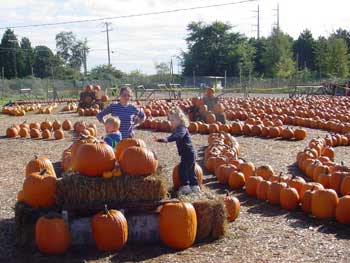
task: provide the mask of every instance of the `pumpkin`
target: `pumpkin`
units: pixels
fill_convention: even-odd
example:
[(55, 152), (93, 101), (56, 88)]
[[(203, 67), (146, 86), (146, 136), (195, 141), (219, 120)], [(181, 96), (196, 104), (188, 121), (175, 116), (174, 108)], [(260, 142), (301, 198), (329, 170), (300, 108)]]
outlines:
[[(329, 183), (330, 183), (330, 188), (334, 190), (338, 193), (340, 193), (341, 189), (341, 185), (342, 181), (345, 177), (350, 175), (350, 173), (344, 169), (345, 170), (335, 170), (331, 175)], [(341, 167), (340, 169), (342, 169)]]
[(26, 176), (27, 176), (32, 173), (39, 172), (40, 172), (43, 170), (47, 170), (52, 176), (56, 177), (56, 174), (53, 166), (51, 161), (45, 156), (39, 156), (41, 157), (35, 156), (31, 161), (30, 160), (26, 166)]
[(312, 214), (317, 217), (321, 219), (329, 219), (335, 216), (336, 208), (338, 204), (338, 197), (336, 192), (332, 189), (325, 189), (321, 190), (317, 190), (313, 193), (312, 198)]
[(280, 195), (282, 188), (286, 188), (287, 186), (287, 184), (282, 182), (272, 182), (268, 189), (267, 194), (267, 200), (268, 200), (270, 204), (274, 204), (275, 205), (280, 204)]
[(225, 184), (227, 183), (229, 178), (231, 174), (235, 172), (236, 169), (235, 166), (234, 166), (230, 164), (226, 164), (226, 161), (225, 163), (219, 164), (216, 166), (215, 171), (215, 175), (220, 184)]
[(125, 173), (129, 175), (149, 175), (155, 173), (158, 166), (158, 161), (154, 153), (150, 150), (143, 147), (133, 146), (125, 149), (122, 153), (119, 160), (120, 169)]
[(101, 251), (112, 251), (119, 250), (126, 244), (128, 236), (128, 227), (127, 222), (124, 216), (120, 211), (116, 210), (108, 210), (107, 205), (105, 205), (104, 211), (94, 215), (91, 221), (92, 234), (95, 241), (96, 247)]
[(51, 138), (51, 132), (48, 130), (46, 129), (42, 131), (42, 137), (43, 139), (47, 139)]
[(307, 213), (311, 213), (312, 211), (312, 195), (314, 194), (315, 190), (312, 188), (311, 188), (304, 193), (302, 198), (301, 199), (301, 206), (303, 211)]
[(34, 172), (28, 175), (25, 179), (23, 186), (24, 202), (31, 206), (35, 208), (42, 207), (50, 207), (55, 204), (56, 191), (57, 187), (56, 182), (56, 178), (51, 175), (47, 170), (43, 170), (40, 172)]
[(247, 178), (245, 185), (246, 189), (245, 189), (247, 194), (250, 196), (256, 196), (257, 189), (257, 185), (263, 180), (262, 177), (256, 176), (252, 176)]
[(280, 194), (280, 203), (281, 207), (288, 210), (292, 210), (296, 209), (299, 205), (299, 196), (298, 191), (294, 188), (287, 186), (289, 187), (282, 187)]
[(312, 182), (308, 182), (304, 184), (303, 184), (300, 191), (300, 198), (303, 198), (303, 196), (306, 191), (311, 189), (316, 190), (321, 190), (325, 188), (319, 183)]
[(30, 137), (34, 139), (37, 138), (39, 138), (41, 134), (39, 130), (34, 128), (30, 130)]
[(269, 165), (265, 165), (258, 167), (256, 170), (256, 176), (260, 176), (261, 177), (265, 180), (269, 180), (269, 179), (273, 174), (274, 176), (274, 171), (272, 167)]
[(188, 129), (190, 133), (197, 133), (198, 131), (198, 124), (195, 122), (190, 122)]
[(55, 131), (61, 128), (61, 123), (59, 121), (55, 120), (52, 124), (52, 129)]
[(206, 121), (208, 124), (212, 124), (216, 121), (216, 117), (215, 114), (211, 113), (210, 113), (206, 115)]
[(119, 161), (121, 156), (122, 152), (129, 147), (134, 146), (142, 147), (146, 147), (146, 143), (141, 139), (131, 138), (124, 138), (126, 139), (122, 139), (117, 145), (115, 153), (116, 155), (117, 160)]
[(306, 135), (306, 130), (302, 129), (296, 129), (294, 132), (294, 136), (296, 140), (301, 140), (305, 139)]
[(58, 140), (63, 139), (64, 138), (64, 134), (63, 130), (59, 129), (57, 130), (55, 130), (54, 135), (55, 139)]
[(239, 199), (233, 196), (227, 196), (223, 198), (225, 199), (224, 200), (227, 213), (227, 220), (230, 222), (232, 222), (239, 216), (240, 212), (240, 204)]
[(197, 229), (197, 221), (196, 212), (192, 204), (183, 202), (178, 203), (168, 203), (162, 206), (159, 217), (159, 223), (160, 239), (167, 245), (172, 248), (177, 249), (185, 249), (191, 247), (195, 241)]
[(256, 196), (259, 200), (263, 200), (263, 201), (267, 200), (267, 193), (268, 189), (270, 186), (271, 182), (266, 180), (260, 180), (262, 181), (258, 182), (256, 189)]
[(31, 123), (29, 126), (29, 130), (32, 129), (38, 129), (39, 131), (40, 127), (40, 123)]
[(113, 148), (108, 145), (107, 143), (100, 141), (95, 140), (93, 143), (84, 143), (80, 145), (73, 160), (73, 165), (76, 170), (80, 173), (86, 176), (102, 176), (103, 172), (107, 171), (111, 171), (114, 169), (116, 160), (115, 155)]
[(65, 252), (69, 248), (71, 241), (71, 235), (68, 226), (64, 220), (59, 214), (54, 213), (50, 213), (45, 216), (41, 216), (37, 221), (35, 227), (35, 241), (38, 248), (42, 253), (49, 254), (61, 254)]
[(24, 127), (20, 129), (18, 134), (20, 134), (18, 135), (22, 138), (26, 138), (25, 137), (29, 136), (29, 130), (26, 128)]
[(62, 124), (62, 129), (65, 130), (71, 130), (72, 128), (72, 123), (68, 120), (64, 120)]
[(42, 130), (47, 130), (45, 129), (50, 130), (52, 129), (52, 123), (46, 119), (45, 121), (41, 123), (40, 128)]
[(245, 162), (238, 165), (240, 166), (237, 167), (239, 171), (243, 173), (245, 177), (246, 181), (248, 178), (248, 177), (253, 176), (255, 173), (255, 167), (253, 163), (251, 162)]
[(243, 173), (238, 171), (234, 171), (234, 170), (229, 174), (228, 179), (228, 184), (231, 189), (242, 189), (245, 184), (245, 177)]
[(11, 138), (13, 138), (17, 136), (18, 134), (18, 130), (16, 128), (12, 127), (10, 129), (9, 127), (6, 131), (6, 137)]
[(300, 197), (300, 193), (301, 191), (302, 185), (306, 183), (304, 179), (301, 177), (297, 176), (293, 176), (289, 182), (290, 187), (295, 188), (298, 192), (298, 193)]
[[(179, 174), (179, 164), (175, 166), (172, 173), (172, 177), (174, 188), (177, 189), (181, 186), (181, 182)], [(203, 179), (203, 172), (201, 166), (199, 166), (196, 162), (194, 167), (197, 178), (198, 185), (202, 185)]]
[(336, 210), (336, 219), (339, 223), (344, 224), (349, 224), (350, 222), (350, 212), (349, 214), (350, 208), (350, 196), (348, 195), (346, 195), (339, 199), (339, 201)]

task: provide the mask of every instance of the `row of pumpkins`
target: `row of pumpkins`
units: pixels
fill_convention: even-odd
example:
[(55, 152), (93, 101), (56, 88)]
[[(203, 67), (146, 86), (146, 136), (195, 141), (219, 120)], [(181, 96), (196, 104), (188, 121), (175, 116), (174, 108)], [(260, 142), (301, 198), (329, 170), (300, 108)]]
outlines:
[(58, 106), (56, 102), (45, 105), (39, 104), (24, 105), (6, 106), (2, 108), (2, 113), (5, 114), (13, 116), (25, 116), (26, 112), (36, 111), (39, 114), (51, 114), (55, 108), (56, 109)]
[(68, 102), (67, 105), (65, 105), (62, 109), (62, 111), (66, 112), (71, 111), (77, 111), (78, 107), (78, 105), (74, 102)]
[(72, 125), (71, 121), (67, 120), (67, 119), (62, 122), (56, 120), (52, 122), (46, 119), (46, 120), (40, 123), (38, 122), (30, 123), (24, 122), (20, 124), (15, 124), (10, 127), (6, 130), (6, 137), (11, 138), (19, 137), (24, 138), (29, 136), (36, 139), (42, 137), (43, 139), (47, 139), (51, 138), (53, 133), (54, 139), (64, 139), (64, 131), (68, 131), (74, 129), (78, 134), (82, 134), (86, 136), (97, 136), (97, 128), (95, 124), (87, 124), (84, 122), (78, 121)]
[[(239, 189), (244, 187), (247, 194), (274, 205), (281, 205), (282, 208), (292, 210), (301, 206), (304, 211), (313, 215), (318, 218), (325, 219), (336, 218), (338, 222), (345, 224), (350, 224), (350, 168), (334, 164), (329, 157), (334, 157), (334, 150), (330, 148), (325, 147), (327, 140), (330, 145), (343, 145), (335, 139), (342, 135), (335, 135), (332, 142), (328, 136), (325, 140), (324, 148), (319, 149), (319, 156), (320, 162), (317, 166), (309, 160), (316, 157), (311, 157), (310, 149), (307, 149), (298, 155), (298, 164), (300, 169), (304, 171), (307, 164), (309, 162), (308, 166), (306, 170), (311, 178), (318, 178), (321, 183), (307, 182), (301, 177), (295, 176), (291, 177), (280, 174), (276, 175), (273, 169), (270, 165), (261, 166), (256, 168), (253, 163), (237, 159), (233, 160), (229, 158), (225, 155), (225, 144), (219, 138), (223, 136), (222, 134), (213, 134), (208, 137), (209, 145), (205, 152), (205, 164), (208, 171), (213, 172), (220, 184), (228, 184), (231, 189)], [(315, 139), (310, 142), (310, 146), (313, 150), (315, 146), (320, 147), (319, 141), (324, 139)], [(332, 163), (331, 168), (324, 166), (328, 163)], [(338, 198), (337, 192), (342, 194), (344, 197)], [(324, 151), (324, 155), (320, 154)], [(328, 177), (328, 181), (324, 179)]]
[[(159, 229), (160, 239), (168, 246), (175, 249), (185, 249), (191, 247), (195, 241), (197, 229), (197, 222), (196, 211), (191, 203), (181, 202), (179, 203), (167, 203), (161, 207), (159, 215)], [(128, 235), (128, 224), (126, 219), (120, 211), (113, 209), (108, 209), (105, 204), (105, 209), (91, 218), (91, 230), (93, 239), (98, 250), (103, 252), (118, 251), (127, 243)], [(39, 218), (36, 223), (35, 230), (35, 242), (40, 252), (47, 254), (61, 254), (67, 251), (70, 245), (72, 239), (68, 224), (63, 216), (57, 213), (50, 213)]]

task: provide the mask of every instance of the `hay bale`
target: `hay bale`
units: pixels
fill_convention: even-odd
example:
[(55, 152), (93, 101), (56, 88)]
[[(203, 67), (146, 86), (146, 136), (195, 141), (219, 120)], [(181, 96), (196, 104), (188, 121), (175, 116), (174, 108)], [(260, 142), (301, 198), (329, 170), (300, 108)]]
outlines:
[(206, 239), (218, 239), (226, 235), (227, 231), (227, 226), (226, 211), (224, 202), (213, 194), (208, 188), (202, 186), (202, 192), (198, 193), (194, 193), (187, 195), (182, 195), (178, 196), (178, 200), (185, 202), (190, 202), (194, 207), (196, 211), (197, 219), (197, 231), (196, 240), (197, 242), (202, 241)]
[(158, 201), (164, 199), (168, 196), (168, 186), (164, 175), (160, 167), (155, 174), (148, 176), (130, 176), (124, 174), (118, 177), (113, 177), (109, 179), (105, 179), (101, 177), (89, 177), (78, 174), (63, 175), (57, 182), (57, 190), (56, 203), (63, 207), (76, 207), (90, 205), (102, 205), (106, 203), (152, 201)]
[(47, 214), (49, 211), (53, 211), (60, 212), (59, 207), (48, 208), (44, 208), (36, 209), (31, 207), (23, 202), (17, 202), (15, 206), (15, 233), (16, 245), (20, 247), (35, 247), (35, 226), (38, 218), (42, 216)]

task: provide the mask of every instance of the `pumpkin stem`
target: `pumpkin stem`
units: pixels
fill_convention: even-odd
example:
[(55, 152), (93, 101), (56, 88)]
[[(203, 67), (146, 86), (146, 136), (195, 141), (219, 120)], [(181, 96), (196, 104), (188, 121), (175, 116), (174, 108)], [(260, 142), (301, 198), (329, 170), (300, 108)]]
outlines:
[(108, 214), (109, 213), (108, 210), (107, 204), (104, 204), (104, 210), (105, 214)]

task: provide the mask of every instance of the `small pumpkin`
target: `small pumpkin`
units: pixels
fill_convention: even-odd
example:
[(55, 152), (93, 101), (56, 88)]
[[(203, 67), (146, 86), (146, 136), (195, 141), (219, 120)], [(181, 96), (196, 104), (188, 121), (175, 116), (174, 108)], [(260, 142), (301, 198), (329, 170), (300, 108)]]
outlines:
[(259, 183), (263, 180), (263, 178), (259, 176), (252, 176), (247, 178), (245, 185), (246, 189), (245, 189), (247, 194), (250, 196), (256, 196), (257, 191), (257, 187)]
[(62, 129), (65, 130), (71, 130), (72, 128), (72, 123), (68, 120), (64, 120), (62, 124)]
[(46, 170), (53, 176), (56, 177), (56, 174), (53, 166), (51, 161), (45, 156), (39, 156), (41, 157), (35, 156), (31, 161), (30, 160), (26, 166), (26, 176), (27, 176), (32, 173), (36, 172), (40, 172), (45, 169)]
[(59, 121), (55, 120), (52, 124), (52, 129), (55, 131), (61, 128), (61, 123)]
[(256, 195), (258, 199), (263, 201), (267, 200), (267, 192), (271, 184), (271, 182), (266, 180), (260, 180), (262, 181), (258, 182), (256, 190)]
[(231, 189), (240, 189), (244, 187), (245, 183), (245, 177), (243, 173), (238, 171), (234, 171), (234, 170), (229, 174), (228, 179), (228, 184)]
[(298, 191), (294, 188), (287, 186), (289, 187), (282, 187), (280, 194), (280, 203), (281, 207), (288, 210), (292, 210), (296, 209), (299, 205), (299, 200), (300, 202)]
[(336, 208), (339, 202), (337, 194), (333, 189), (325, 189), (321, 190), (316, 190), (314, 194), (312, 196), (312, 214), (317, 217), (323, 219), (329, 219), (334, 217), (335, 216)]
[(238, 198), (236, 197), (227, 195), (224, 199), (226, 209), (227, 213), (227, 219), (229, 222), (233, 222), (239, 216), (240, 212), (240, 203)]
[(46, 129), (42, 131), (42, 137), (43, 139), (47, 139), (51, 138), (51, 134), (50, 130)]
[(57, 131), (56, 129), (54, 133), (54, 137), (56, 140), (60, 140), (64, 138), (64, 134), (63, 130), (59, 129)]
[(350, 212), (349, 214), (350, 208), (350, 196), (348, 195), (346, 195), (339, 199), (339, 202), (336, 209), (336, 219), (339, 223), (344, 224), (349, 224), (350, 222)]
[(34, 128), (30, 130), (30, 137), (34, 139), (39, 138), (41, 134), (39, 130)]

